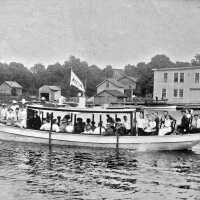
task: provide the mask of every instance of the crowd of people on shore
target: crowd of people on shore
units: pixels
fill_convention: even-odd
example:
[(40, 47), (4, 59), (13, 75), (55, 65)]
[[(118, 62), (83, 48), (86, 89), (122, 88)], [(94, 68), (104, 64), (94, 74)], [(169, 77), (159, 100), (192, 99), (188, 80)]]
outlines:
[(2, 104), (2, 107), (0, 113), (0, 122), (7, 125), (14, 126), (22, 128), (26, 128), (26, 124), (27, 114), (26, 105), (24, 101), (23, 100), (20, 104), (16, 103), (18, 102), (14, 100), (13, 99), (12, 104), (8, 105), (6, 104)]
[(162, 136), (167, 135), (174, 133), (193, 133), (200, 132), (200, 114), (196, 113), (189, 109), (185, 109), (181, 111), (182, 115), (180, 124), (177, 124), (176, 119), (169, 114), (168, 111), (163, 111), (162, 115), (161, 113), (155, 112), (144, 114), (144, 112), (140, 112), (138, 117), (137, 117), (132, 124), (134, 128), (131, 131), (131, 124), (130, 120), (126, 115), (119, 117), (112, 118), (110, 115), (106, 114), (106, 121), (98, 121), (97, 123), (89, 118), (84, 119), (80, 117), (75, 118), (75, 123), (70, 114), (65, 115), (61, 120), (61, 115), (53, 119), (49, 113), (47, 113), (46, 117), (43, 119), (38, 111), (34, 111), (34, 114), (30, 117), (27, 118), (27, 113), (26, 104), (24, 103), (19, 104), (14, 100), (11, 105), (2, 104), (2, 107), (0, 113), (0, 122), (7, 125), (14, 126), (22, 128), (28, 128), (47, 131), (51, 130), (54, 132), (70, 133), (74, 133), (110, 135), (115, 135), (117, 131), (118, 135), (131, 135), (133, 134), (141, 136), (156, 135)]

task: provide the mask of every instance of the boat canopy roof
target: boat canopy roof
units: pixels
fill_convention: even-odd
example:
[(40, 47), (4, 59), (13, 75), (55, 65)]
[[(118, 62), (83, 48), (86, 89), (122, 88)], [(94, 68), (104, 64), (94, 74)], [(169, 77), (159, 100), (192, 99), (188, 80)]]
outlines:
[(48, 107), (41, 105), (31, 105), (27, 106), (27, 109), (39, 110), (52, 111), (70, 112), (87, 113), (131, 113), (136, 112), (136, 109), (126, 109), (128, 108), (122, 109), (124, 108), (116, 109), (107, 109), (98, 107), (96, 108), (86, 108), (70, 107)]

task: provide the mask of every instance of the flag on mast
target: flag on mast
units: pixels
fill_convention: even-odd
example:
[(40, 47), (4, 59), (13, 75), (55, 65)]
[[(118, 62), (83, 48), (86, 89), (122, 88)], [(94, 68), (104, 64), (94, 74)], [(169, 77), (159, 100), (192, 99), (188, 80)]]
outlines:
[(79, 89), (80, 91), (85, 92), (85, 90), (84, 86), (82, 82), (78, 77), (73, 71), (71, 68), (71, 73), (70, 86), (72, 85), (73, 86)]

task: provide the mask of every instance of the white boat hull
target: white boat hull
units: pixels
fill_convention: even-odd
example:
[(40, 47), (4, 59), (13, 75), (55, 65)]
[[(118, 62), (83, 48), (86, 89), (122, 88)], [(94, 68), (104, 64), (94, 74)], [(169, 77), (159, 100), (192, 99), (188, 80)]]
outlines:
[[(200, 143), (200, 133), (198, 134), (177, 135), (163, 136), (119, 136), (119, 149), (125, 149), (141, 151), (150, 151), (173, 150), (179, 150), (190, 149), (197, 144)], [(116, 140), (117, 142), (116, 136), (111, 136), (89, 135), (79, 134), (57, 133), (52, 133), (51, 140), (52, 145), (78, 146), (96, 148), (116, 148)], [(4, 126), (0, 126), (0, 140), (12, 141), (32, 143), (45, 144), (49, 144), (49, 133), (44, 131), (40, 131), (27, 129), (23, 129), (12, 127)]]

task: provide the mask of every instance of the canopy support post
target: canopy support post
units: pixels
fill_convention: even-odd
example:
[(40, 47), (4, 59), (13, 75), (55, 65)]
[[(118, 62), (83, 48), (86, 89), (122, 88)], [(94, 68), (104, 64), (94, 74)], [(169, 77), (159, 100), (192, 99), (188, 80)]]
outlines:
[(131, 135), (133, 135), (133, 113), (131, 111), (130, 116), (131, 131)]
[(51, 113), (50, 118), (50, 122), (51, 124), (49, 132), (49, 152), (51, 152), (52, 148), (52, 140), (51, 142), (52, 137), (51, 139), (52, 132), (53, 118), (53, 113)]

